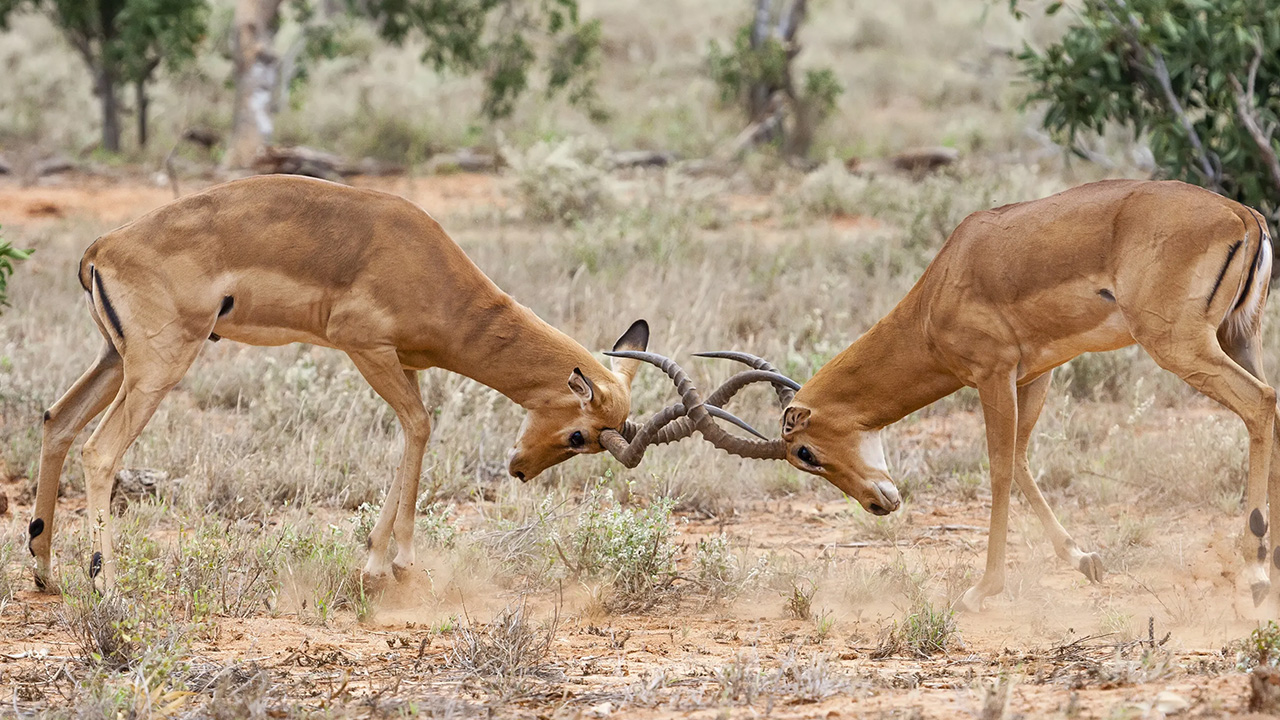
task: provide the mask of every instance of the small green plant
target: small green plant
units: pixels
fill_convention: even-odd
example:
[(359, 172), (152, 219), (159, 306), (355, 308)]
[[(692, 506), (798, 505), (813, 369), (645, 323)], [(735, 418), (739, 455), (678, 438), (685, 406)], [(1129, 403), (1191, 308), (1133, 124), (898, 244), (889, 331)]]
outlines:
[(904, 619), (890, 625), (876, 650), (872, 653), (872, 657), (878, 659), (904, 653), (920, 658), (926, 658), (938, 653), (945, 652), (956, 642), (956, 626), (954, 610), (936, 607), (926, 599), (919, 599)]
[(822, 644), (829, 637), (835, 626), (835, 620), (830, 610), (822, 610), (814, 619), (815, 626), (814, 641), (815, 644)]
[(695, 557), (695, 577), (700, 586), (715, 600), (724, 600), (740, 590), (742, 585), (740, 574), (735, 565), (735, 559), (729, 545), (727, 537), (722, 535), (699, 539), (696, 546)]
[(458, 532), (457, 528), (453, 523), (453, 507), (440, 502), (435, 502), (419, 508), (420, 516), (416, 523), (417, 537), (430, 548), (447, 548), (453, 546)]
[(28, 259), (34, 250), (21, 250), (12, 246), (9, 242), (0, 238), (0, 308), (8, 306), (7, 287), (8, 280), (14, 271), (15, 267), (14, 263)]
[(298, 605), (299, 616), (305, 621), (325, 625), (335, 611), (342, 608), (352, 609), (360, 616), (367, 614), (369, 607), (362, 583), (358, 579), (354, 545), (350, 533), (331, 525), (320, 531), (300, 532), (293, 529), (287, 529), (281, 542), (283, 553), (281, 573)]
[(789, 590), (783, 594), (786, 614), (793, 619), (802, 620), (812, 620), (812, 602), (817, 589), (817, 584), (810, 580), (792, 579)]
[(577, 517), (575, 526), (563, 543), (553, 537), (557, 553), (573, 574), (583, 578), (604, 578), (611, 581), (612, 595), (608, 603), (613, 609), (627, 611), (651, 607), (671, 588), (676, 576), (675, 558), (676, 548), (672, 541), (671, 514), (675, 502), (669, 498), (658, 498), (649, 507), (640, 509), (623, 508), (610, 492), (599, 486), (590, 493)]
[(1266, 624), (1255, 628), (1248, 637), (1238, 642), (1236, 647), (1237, 665), (1241, 670), (1248, 670), (1255, 667), (1264, 666), (1280, 666), (1280, 626), (1273, 620), (1269, 620)]

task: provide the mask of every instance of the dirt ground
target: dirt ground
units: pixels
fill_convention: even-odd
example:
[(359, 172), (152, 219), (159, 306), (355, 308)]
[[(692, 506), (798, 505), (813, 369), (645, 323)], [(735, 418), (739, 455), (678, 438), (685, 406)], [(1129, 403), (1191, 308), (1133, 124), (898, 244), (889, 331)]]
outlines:
[[(246, 618), (215, 617), (186, 662), (234, 674), (266, 669), (274, 682), (266, 713), (275, 718), (294, 705), (324, 714), (342, 707), (368, 717), (416, 712), (437, 716), (700, 718), (743, 717), (816, 718), (906, 717), (915, 718), (1247, 716), (1250, 688), (1230, 644), (1246, 636), (1270, 610), (1255, 610), (1237, 577), (1239, 517), (1192, 505), (1154, 519), (1154, 541), (1162, 561), (1111, 573), (1095, 586), (1055, 557), (1021, 500), (1014, 500), (1009, 587), (980, 614), (958, 614), (958, 642), (930, 658), (899, 653), (877, 658), (886, 631), (906, 611), (898, 599), (851, 600), (845, 579), (822, 580), (812, 606), (835, 622), (821, 638), (813, 621), (788, 617), (779, 592), (757, 592), (719, 604), (689, 591), (651, 609), (629, 614), (606, 614), (585, 585), (526, 597), (532, 619), (558, 623), (549, 654), (530, 690), (500, 704), (449, 662), (456, 637), (446, 626), (457, 617), (484, 622), (519, 598), (493, 583), (433, 566), (374, 596), (372, 616), (361, 622), (344, 610), (325, 627), (303, 623), (293, 612), (277, 611)], [(864, 537), (849, 519), (855, 505), (808, 491), (750, 502), (727, 518), (677, 512), (676, 533), (685, 566), (698, 539), (724, 532), (733, 546), (811, 563), (879, 567), (896, 562), (979, 572), (985, 555), (988, 502), (984, 491), (969, 499), (921, 491), (893, 532)], [(35, 592), (26, 573), (13, 600), (0, 608), (0, 716), (24, 716), (39, 708), (58, 708), (76, 663), (76, 643), (61, 622), (62, 598)], [(0, 225), (28, 225), (82, 214), (121, 223), (171, 199), (168, 187), (79, 177), (52, 186), (0, 188)], [(848, 682), (838, 693), (817, 702), (801, 702), (749, 688), (729, 675), (734, 667), (756, 678), (793, 658), (818, 656)], [(502, 194), (487, 177), (454, 176), (362, 182), (404, 193), (427, 208), (448, 206), (451, 213), (481, 212), (502, 205)], [(969, 410), (926, 416), (895, 440), (900, 443), (982, 443), (980, 418)], [(1110, 506), (1089, 508), (1096, 524), (1133, 511), (1122, 498)], [(61, 518), (78, 523), (84, 498), (72, 495), (62, 499)], [(461, 527), (477, 524), (487, 508), (481, 500), (459, 511)], [(1205, 403), (1180, 412), (1232, 417)], [(838, 217), (832, 226), (853, 229), (872, 222)], [(9, 518), (29, 518), (30, 506), (14, 503)]]

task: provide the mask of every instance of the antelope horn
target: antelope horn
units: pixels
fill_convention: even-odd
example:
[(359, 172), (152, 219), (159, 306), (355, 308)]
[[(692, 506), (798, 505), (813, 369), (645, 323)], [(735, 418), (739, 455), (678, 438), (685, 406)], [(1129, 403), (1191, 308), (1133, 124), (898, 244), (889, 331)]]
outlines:
[[(683, 404), (678, 403), (668, 407), (675, 410), (674, 415), (664, 415), (666, 422), (662, 423), (655, 428), (658, 432), (649, 444), (665, 444), (688, 436), (692, 431), (692, 423), (688, 424), (691, 430), (678, 437), (670, 437), (666, 439), (662, 439), (669, 429), (688, 422), (686, 410)], [(767, 437), (746, 422), (720, 407), (711, 405), (708, 400), (707, 411), (712, 416), (727, 421), (755, 436), (762, 439)], [(655, 423), (653, 418), (643, 426), (629, 419), (615, 431), (630, 443), (634, 440), (643, 427)]]
[[(784, 459), (786, 455), (785, 443), (781, 439), (771, 440), (759, 440), (739, 437), (727, 432), (712, 420), (712, 413), (687, 374), (675, 361), (654, 353), (634, 351), (610, 351), (607, 355), (638, 360), (652, 364), (662, 369), (672, 380), (681, 396), (686, 415), (696, 429), (713, 445), (730, 453), (744, 457), (760, 459)], [(619, 445), (612, 438), (605, 444), (605, 432), (600, 439), (610, 451), (614, 452), (610, 444)], [(654, 441), (657, 437), (645, 437), (640, 450)], [(794, 383), (783, 376), (772, 373), (780, 381)], [(632, 442), (627, 449), (636, 446), (638, 442)]]
[[(747, 353), (736, 351), (711, 351), (707, 352), (694, 353), (695, 356), (731, 360), (745, 364), (757, 370), (773, 373), (778, 373), (777, 369), (765, 359)], [(784, 410), (791, 402), (796, 391), (800, 390), (800, 384), (781, 375), (780, 376), (788, 381), (784, 384), (773, 384), (781, 406)], [(729, 392), (729, 397), (738, 390), (735, 389)], [(712, 404), (723, 405), (724, 401)], [(712, 402), (710, 397), (707, 402)]]
[[(687, 419), (688, 407), (694, 407), (686, 402), (668, 406), (641, 425), (629, 420), (619, 429), (607, 429), (602, 431), (599, 439), (603, 447), (626, 467), (633, 468), (638, 465), (645, 451), (663, 429), (677, 419)], [(747, 423), (718, 407), (703, 407), (699, 398), (696, 408), (701, 415), (717, 417), (733, 423), (761, 439), (765, 437)], [(672, 361), (661, 356), (651, 355), (661, 362), (654, 362), (681, 388), (685, 385), (696, 395), (696, 390), (682, 369)], [(621, 351), (605, 353), (612, 356), (627, 357), (652, 354)], [(671, 442), (669, 438), (661, 442)]]
[[(781, 374), (767, 361), (754, 355), (733, 351), (714, 351), (694, 354), (698, 356), (733, 360), (751, 366), (755, 370), (743, 371), (733, 376), (706, 398), (705, 402), (709, 410), (713, 407), (720, 408), (727, 404), (743, 387), (758, 382), (771, 382), (778, 396), (781, 407), (785, 409), (790, 403), (796, 391), (800, 389), (800, 384)], [(694, 422), (688, 418), (682, 418), (673, 422), (656, 434), (650, 444), (663, 444), (677, 441), (691, 435), (696, 428)], [(729, 420), (742, 427), (743, 423), (735, 420)]]

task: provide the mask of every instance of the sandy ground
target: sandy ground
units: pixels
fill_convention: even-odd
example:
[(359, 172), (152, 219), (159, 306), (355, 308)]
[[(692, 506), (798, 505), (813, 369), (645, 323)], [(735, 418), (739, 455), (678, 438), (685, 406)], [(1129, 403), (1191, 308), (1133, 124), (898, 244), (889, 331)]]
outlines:
[[(373, 618), (361, 624), (344, 612), (326, 626), (305, 625), (294, 613), (266, 611), (248, 619), (214, 618), (209, 632), (196, 641), (190, 662), (212, 668), (266, 669), (273, 677), (272, 712), (295, 705), (315, 710), (356, 705), (370, 716), (403, 711), (410, 700), (437, 714), (664, 718), (669, 717), (1137, 717), (1242, 715), (1247, 712), (1249, 681), (1225, 646), (1247, 635), (1268, 610), (1255, 610), (1235, 575), (1237, 518), (1194, 507), (1160, 519), (1156, 542), (1169, 547), (1165, 562), (1112, 574), (1095, 586), (1057, 559), (1031, 522), (1026, 505), (1015, 499), (1009, 591), (989, 601), (985, 613), (958, 615), (959, 645), (939, 655), (874, 657), (888, 625), (904, 614), (900, 601), (850, 601), (846, 580), (823, 581), (813, 606), (835, 620), (826, 638), (815, 637), (815, 622), (787, 618), (778, 593), (760, 593), (721, 605), (689, 591), (660, 607), (633, 614), (607, 615), (582, 587), (527, 598), (530, 614), (542, 623), (558, 617), (559, 627), (538, 680), (525, 695), (497, 706), (449, 662), (456, 633), (438, 631), (441, 621), (460, 614), (483, 623), (516, 597), (483, 580), (422, 571), (375, 598)], [(894, 562), (978, 571), (985, 553), (988, 505), (982, 498), (966, 501), (930, 495), (911, 503), (908, 519), (892, 539), (860, 537), (847, 504), (802, 496), (757, 502), (728, 520), (679, 516), (678, 541), (690, 549), (699, 538), (724, 531), (736, 546), (816, 561), (824, 558), (877, 567)], [(60, 706), (77, 645), (59, 623), (62, 599), (32, 591), (28, 575), (16, 597), (0, 611), (0, 715)], [(122, 223), (170, 200), (170, 190), (145, 183), (78, 177), (29, 188), (0, 188), (0, 224), (32, 223), (84, 214)], [(821, 702), (801, 703), (764, 694), (734, 696), (723, 670), (736, 662), (754, 673), (817, 654), (847, 677), (848, 687)], [(424, 206), (465, 213), (501, 204), (501, 193), (489, 177), (456, 175), (436, 178), (371, 180), (358, 183), (404, 193)], [(922, 442), (981, 443), (981, 423), (971, 412), (932, 416), (916, 426)], [(1008, 692), (1003, 712), (983, 709), (990, 695)], [(61, 517), (74, 518), (83, 498), (67, 497)], [(1117, 518), (1128, 509), (1119, 505), (1091, 510)], [(832, 225), (858, 227), (871, 221), (838, 217)], [(1112, 632), (1103, 632), (1107, 616), (1127, 618)], [(31, 508), (15, 503), (7, 512), (27, 518)]]

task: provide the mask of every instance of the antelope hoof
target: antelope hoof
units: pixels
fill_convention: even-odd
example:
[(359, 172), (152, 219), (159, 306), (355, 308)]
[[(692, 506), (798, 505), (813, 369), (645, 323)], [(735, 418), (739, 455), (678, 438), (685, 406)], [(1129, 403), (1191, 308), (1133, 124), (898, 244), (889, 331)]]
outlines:
[(394, 582), (391, 573), (387, 572), (371, 572), (366, 568), (359, 573), (359, 581), (366, 591), (378, 591), (383, 589)]
[(1259, 607), (1266, 599), (1269, 593), (1270, 584), (1266, 582), (1251, 583), (1251, 591), (1255, 607)]
[(1100, 555), (1095, 552), (1091, 553), (1083, 554), (1079, 561), (1078, 570), (1092, 583), (1099, 584), (1103, 581), (1104, 570)]
[(396, 582), (406, 582), (411, 576), (414, 569), (412, 565), (403, 565), (393, 562), (392, 565), (392, 574)]
[(56, 594), (57, 590), (52, 581), (51, 573), (48, 568), (37, 567), (33, 568), (34, 583), (37, 590), (42, 593), (49, 594)]
[(983, 612), (983, 606), (986, 595), (982, 594), (978, 586), (974, 586), (966, 591), (960, 598), (954, 606), (962, 612), (973, 613), (979, 613)]

